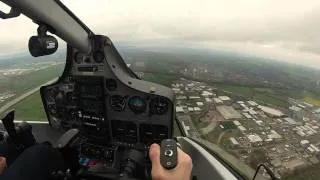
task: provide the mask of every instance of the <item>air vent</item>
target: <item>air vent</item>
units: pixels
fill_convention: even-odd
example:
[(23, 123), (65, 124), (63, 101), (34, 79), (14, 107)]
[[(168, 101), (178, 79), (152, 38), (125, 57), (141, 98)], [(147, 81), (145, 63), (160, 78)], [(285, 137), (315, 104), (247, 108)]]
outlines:
[(112, 97), (111, 95), (110, 101), (110, 105), (112, 110), (119, 112), (123, 111), (125, 107), (126, 103), (125, 101), (125, 97), (124, 97), (120, 95), (113, 95)]
[(168, 109), (168, 106), (169, 104), (167, 99), (163, 97), (157, 97), (153, 99), (152, 99), (150, 103), (150, 110), (151, 114), (156, 114), (160, 115), (166, 113)]

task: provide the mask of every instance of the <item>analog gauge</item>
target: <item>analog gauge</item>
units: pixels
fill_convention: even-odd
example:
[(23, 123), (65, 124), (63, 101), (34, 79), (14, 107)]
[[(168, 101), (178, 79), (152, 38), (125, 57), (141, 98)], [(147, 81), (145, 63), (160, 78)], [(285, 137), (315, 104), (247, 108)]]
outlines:
[(155, 97), (157, 98), (153, 98), (150, 103), (150, 110), (151, 114), (157, 114), (159, 115), (164, 113), (167, 112), (169, 103), (168, 104), (168, 100), (162, 97)]
[(65, 102), (66, 101), (65, 97), (66, 99), (64, 92), (63, 91), (59, 91), (56, 95), (55, 97), (55, 101), (56, 103), (61, 104)]
[(57, 114), (57, 110), (55, 104), (50, 104), (46, 107), (48, 107), (48, 110), (51, 115), (56, 115)]
[(128, 103), (129, 108), (135, 113), (141, 113), (145, 112), (147, 104), (146, 106), (146, 104), (145, 99), (144, 101), (141, 97), (137, 96), (135, 96), (131, 98), (130, 99)]
[(94, 61), (98, 63), (102, 63), (105, 57), (104, 53), (102, 51), (98, 51), (94, 53)]
[(55, 93), (56, 95), (55, 89), (48, 89), (45, 96), (46, 101), (51, 103), (55, 102)]
[(75, 55), (74, 59), (77, 64), (81, 64), (83, 61), (83, 53), (77, 52)]
[(106, 82), (106, 88), (110, 91), (115, 91), (117, 87), (117, 85), (116, 80), (112, 79), (107, 79)]
[(86, 63), (90, 63), (91, 61), (90, 57), (85, 57), (85, 61)]

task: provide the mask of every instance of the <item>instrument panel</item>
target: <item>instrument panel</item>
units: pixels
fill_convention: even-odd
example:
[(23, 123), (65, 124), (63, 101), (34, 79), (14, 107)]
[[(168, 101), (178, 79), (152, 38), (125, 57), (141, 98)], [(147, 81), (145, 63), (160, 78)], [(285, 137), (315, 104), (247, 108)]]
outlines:
[(129, 70), (121, 57), (109, 39), (103, 36), (96, 36), (93, 38), (94, 44), (92, 54), (86, 54), (68, 46), (67, 57), (67, 63), (63, 74), (56, 83), (41, 88), (42, 99), (50, 125), (54, 128), (63, 131), (73, 128), (78, 128), (82, 134), (96, 142), (104, 144), (112, 142), (139, 143), (150, 144), (156, 142), (160, 143), (162, 139), (171, 138), (174, 115), (173, 100), (173, 94), (169, 88), (156, 84), (137, 79), (133, 73)]

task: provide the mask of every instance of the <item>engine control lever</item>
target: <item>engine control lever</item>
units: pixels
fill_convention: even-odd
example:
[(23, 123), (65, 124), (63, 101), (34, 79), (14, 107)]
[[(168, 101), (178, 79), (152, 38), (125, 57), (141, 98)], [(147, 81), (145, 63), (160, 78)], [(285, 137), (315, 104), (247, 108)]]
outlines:
[(78, 144), (79, 139), (80, 141), (79, 133), (80, 133), (78, 129), (71, 129), (69, 130), (62, 135), (56, 144), (56, 147), (60, 149), (68, 147), (72, 147), (76, 144)]
[(23, 122), (17, 125), (17, 128), (14, 123), (14, 119), (15, 115), (14, 114), (14, 110), (12, 110), (2, 119), (1, 120), (5, 129), (6, 130), (8, 134), (8, 138), (7, 141), (8, 143), (12, 143), (16, 148), (17, 150), (21, 151), (37, 143), (32, 133), (32, 126), (26, 122)]
[(172, 139), (164, 139), (163, 141), (162, 139), (160, 150), (160, 162), (161, 164), (164, 168), (169, 170), (175, 168), (177, 165), (177, 155), (178, 157), (177, 145), (176, 141), (175, 141)]
[(80, 135), (80, 131), (77, 129), (70, 129), (61, 136), (54, 147), (58, 149), (66, 163), (66, 166), (69, 170), (70, 168), (70, 173), (73, 175), (75, 175), (80, 166), (79, 167), (78, 158), (78, 148), (82, 143), (86, 141), (87, 140)]
[(1, 119), (2, 122), (4, 127), (12, 141), (14, 142), (18, 141), (17, 131), (16, 131), (14, 123), (14, 116), (15, 118), (14, 110), (11, 111), (7, 114), (6, 115), (3, 119)]

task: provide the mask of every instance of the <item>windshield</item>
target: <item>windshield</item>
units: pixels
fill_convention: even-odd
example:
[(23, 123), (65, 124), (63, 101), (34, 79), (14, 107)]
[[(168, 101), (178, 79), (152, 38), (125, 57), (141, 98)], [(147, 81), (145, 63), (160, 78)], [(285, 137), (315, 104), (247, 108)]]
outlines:
[[(206, 1), (138, 1), (96, 1), (92, 3), (83, 0), (75, 1), (64, 0), (64, 2), (94, 33), (108, 35), (112, 40), (128, 65), (141, 79), (158, 83), (172, 88), (175, 95), (176, 116), (175, 135), (179, 135), (180, 130), (187, 136), (192, 138), (208, 149), (223, 162), (246, 178), (252, 178), (258, 164), (264, 163), (283, 179), (315, 179), (319, 178), (320, 132), (320, 59), (318, 25), (320, 1), (302, 1), (252, 0), (246, 1), (228, 0)], [(21, 17), (0, 22), (0, 115), (13, 107), (16, 111), (16, 120), (47, 121), (39, 93), (39, 86), (55, 81), (63, 72), (66, 56), (66, 47), (63, 41), (59, 39), (59, 49), (54, 55), (34, 59), (28, 52), (27, 42), (31, 35), (35, 35), (37, 26), (25, 17)]]

